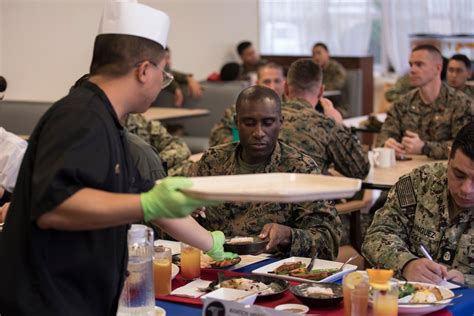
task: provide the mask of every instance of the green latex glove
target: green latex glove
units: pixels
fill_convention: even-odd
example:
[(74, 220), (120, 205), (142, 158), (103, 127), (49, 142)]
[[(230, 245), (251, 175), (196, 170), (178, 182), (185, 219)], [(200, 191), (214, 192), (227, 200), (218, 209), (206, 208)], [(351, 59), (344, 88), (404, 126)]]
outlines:
[(213, 240), (213, 245), (211, 249), (206, 253), (208, 255), (216, 261), (221, 261), (225, 259), (232, 259), (238, 256), (238, 255), (231, 252), (224, 252), (224, 250), (223, 246), (225, 241), (225, 237), (222, 231), (213, 231), (211, 233)]
[(184, 177), (167, 177), (149, 191), (141, 194), (140, 197), (145, 223), (156, 218), (178, 218), (190, 215), (196, 208), (208, 205), (215, 205), (217, 202), (196, 199), (189, 197), (178, 190), (192, 187), (192, 181)]

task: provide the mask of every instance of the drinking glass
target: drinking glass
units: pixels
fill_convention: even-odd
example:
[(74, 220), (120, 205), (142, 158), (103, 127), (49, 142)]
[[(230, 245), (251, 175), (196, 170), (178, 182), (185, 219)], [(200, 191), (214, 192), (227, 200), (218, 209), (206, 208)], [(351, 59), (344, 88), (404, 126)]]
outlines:
[(343, 281), (344, 310), (344, 316), (367, 316), (368, 303), (369, 287), (368, 280), (366, 276), (357, 272), (352, 272), (352, 273), (345, 275)]
[(166, 295), (171, 294), (171, 276), (172, 272), (171, 267), (171, 249), (166, 247), (160, 246), (154, 247), (153, 268), (154, 285), (155, 291), (155, 296)]
[(197, 248), (191, 246), (181, 242), (181, 275), (183, 279), (189, 280), (193, 280), (199, 278), (201, 274), (201, 268), (200, 264), (201, 250)]
[(398, 312), (398, 284), (395, 282), (389, 282), (386, 289), (373, 289), (373, 316), (397, 316)]

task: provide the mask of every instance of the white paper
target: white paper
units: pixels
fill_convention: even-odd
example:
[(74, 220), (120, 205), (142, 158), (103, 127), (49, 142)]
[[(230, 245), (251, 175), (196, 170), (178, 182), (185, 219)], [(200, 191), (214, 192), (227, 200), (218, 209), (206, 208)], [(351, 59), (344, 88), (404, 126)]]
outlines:
[(184, 286), (177, 288), (171, 292), (171, 295), (181, 296), (186, 297), (197, 298), (205, 294), (206, 293), (199, 289), (201, 289), (209, 287), (209, 286), (212, 281), (208, 281), (200, 279), (198, 279), (191, 282)]

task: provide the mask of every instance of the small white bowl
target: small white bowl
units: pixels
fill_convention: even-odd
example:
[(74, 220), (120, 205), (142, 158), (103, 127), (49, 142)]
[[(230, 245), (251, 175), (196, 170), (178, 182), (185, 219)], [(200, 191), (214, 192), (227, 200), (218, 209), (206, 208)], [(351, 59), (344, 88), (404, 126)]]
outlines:
[(297, 304), (283, 304), (275, 307), (275, 310), (284, 311), (289, 313), (300, 314), (305, 314), (309, 311), (309, 307), (305, 306), (307, 305)]
[(240, 290), (228, 288), (220, 288), (216, 290), (202, 296), (201, 299), (212, 298), (229, 301), (233, 301), (241, 303), (247, 305), (251, 305), (255, 302), (257, 295), (256, 293), (252, 293), (247, 291)]

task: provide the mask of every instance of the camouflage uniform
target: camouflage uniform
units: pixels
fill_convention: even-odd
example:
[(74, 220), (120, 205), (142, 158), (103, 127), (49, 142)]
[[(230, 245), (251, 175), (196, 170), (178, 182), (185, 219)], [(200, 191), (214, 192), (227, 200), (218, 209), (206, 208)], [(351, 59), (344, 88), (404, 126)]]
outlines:
[(226, 109), (223, 116), (219, 122), (215, 124), (211, 131), (209, 139), (209, 146), (212, 147), (217, 145), (224, 144), (239, 140), (238, 133), (234, 119), (236, 113), (236, 109), (234, 104), (232, 106)]
[(427, 143), (423, 153), (429, 157), (435, 159), (447, 159), (448, 149), (457, 133), (464, 125), (472, 120), (473, 110), (473, 105), (471, 100), (463, 93), (459, 92), (443, 83), (438, 98), (431, 104), (425, 105), (422, 100), (418, 89), (413, 90), (404, 96), (391, 108), (383, 125), (381, 132), (377, 137), (376, 146), (383, 146), (385, 142), (388, 138), (393, 138), (400, 143), (407, 130), (417, 133), (422, 141)]
[(366, 153), (364, 152), (356, 135), (353, 134), (350, 129), (319, 113), (307, 102), (302, 100), (294, 100), (283, 103), (282, 108), (282, 115), (284, 118), (282, 129), (279, 135), (279, 139), (302, 151), (314, 159), (320, 168), (323, 174), (327, 174), (328, 169), (330, 164), (333, 163), (336, 170), (345, 176), (364, 179), (370, 170), (370, 165)]
[(148, 121), (140, 114), (130, 114), (125, 121), (125, 126), (130, 132), (139, 136), (148, 143), (152, 145), (159, 153), (160, 158), (167, 163), (169, 176), (185, 175), (191, 164), (192, 163), (188, 159), (191, 154), (190, 150), (183, 140), (178, 137), (170, 135), (158, 120)]
[(403, 95), (416, 88), (416, 87), (412, 86), (410, 81), (409, 74), (406, 74), (398, 79), (394, 86), (389, 89), (385, 92), (385, 99), (389, 102), (395, 102), (399, 100)]
[[(222, 230), (226, 236), (241, 236), (258, 235), (266, 223), (277, 223), (291, 227), (291, 249), (279, 249), (287, 256), (310, 256), (318, 249), (320, 258), (334, 260), (338, 253), (338, 247), (341, 234), (341, 224), (333, 203), (329, 201), (316, 201), (301, 203), (226, 203), (218, 207), (207, 207), (206, 218), (198, 221), (209, 230)], [(253, 173), (293, 172), (295, 173), (319, 174), (319, 170), (316, 164), (310, 157), (303, 154), (288, 145), (278, 142), (268, 162), (260, 165), (250, 172), (243, 161), (239, 158), (241, 149), (239, 142), (217, 146), (209, 149), (198, 162), (194, 164), (190, 171), (190, 175), (197, 176), (236, 175), (234, 174)]]
[(338, 62), (336, 60), (330, 59), (327, 65), (322, 69), (323, 73), (323, 83), (325, 86), (325, 90), (342, 90), (345, 84), (347, 75), (346, 71), (342, 65)]
[(432, 165), (426, 165), (414, 170), (409, 174), (401, 178), (390, 191), (385, 205), (377, 211), (372, 223), (367, 232), (362, 248), (362, 253), (371, 265), (395, 270), (399, 278), (404, 267), (409, 261), (424, 257), (419, 248), (420, 243), (424, 245), (435, 261), (442, 263), (465, 274), (468, 284), (474, 284), (474, 208), (462, 210), (454, 219), (450, 219), (449, 210), (453, 208), (447, 183), (447, 167), (440, 163)]
[(471, 98), (471, 100), (474, 100), (474, 86), (469, 85), (465, 85), (465, 86), (461, 91), (465, 93), (467, 96)]

